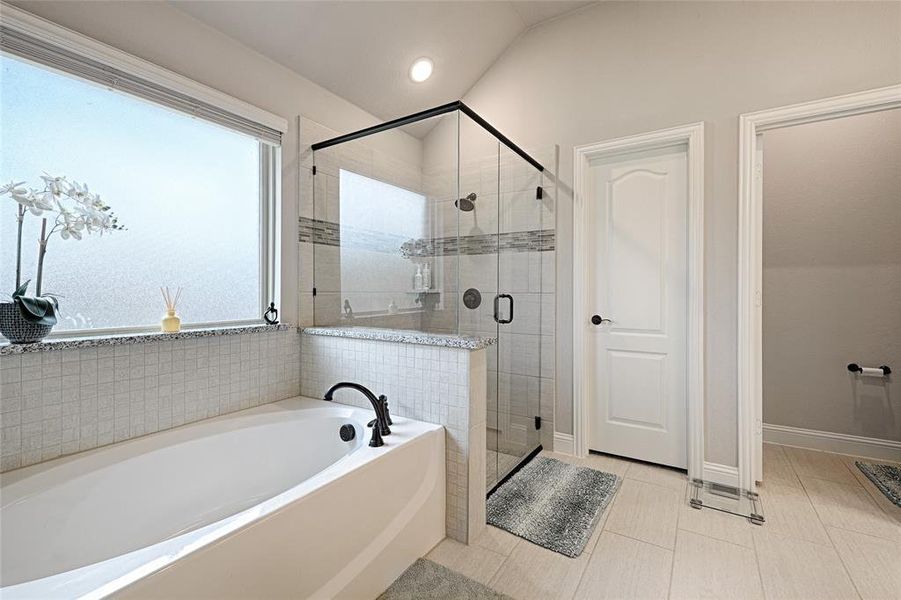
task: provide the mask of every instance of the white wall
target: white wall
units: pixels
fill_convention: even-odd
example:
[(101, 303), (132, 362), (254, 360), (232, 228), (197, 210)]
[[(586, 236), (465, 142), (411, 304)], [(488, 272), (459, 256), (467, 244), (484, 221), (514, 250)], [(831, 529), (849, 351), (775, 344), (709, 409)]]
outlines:
[[(283, 209), (282, 320), (294, 323), (299, 322), (297, 240), (299, 160), (297, 149), (297, 116), (301, 114), (338, 132), (350, 132), (382, 121), (347, 101), (204, 24), (165, 2), (83, 1), (52, 1), (12, 0), (11, 4), (54, 22), (281, 116), (289, 121), (289, 130), (283, 139)], [(418, 140), (401, 132), (376, 137), (383, 150), (400, 160), (416, 164), (420, 161), (421, 145)]]
[[(557, 411), (558, 430), (571, 431), (571, 221), (571, 148), (576, 145), (702, 120), (707, 122), (706, 206), (707, 366), (707, 460), (728, 464), (736, 463), (737, 115), (745, 112), (901, 82), (901, 2), (769, 3), (603, 3), (532, 29), (504, 54), (464, 98), (474, 109), (523, 147), (546, 148), (560, 143), (562, 183), (559, 194), (557, 340), (559, 365)], [(283, 188), (286, 202), (283, 234), (287, 245), (282, 278), (287, 282), (297, 281), (296, 236), (297, 188), (294, 116), (301, 113), (333, 129), (348, 131), (377, 122), (371, 115), (162, 2), (44, 2), (13, 0), (20, 7), (290, 119), (292, 128), (285, 140)], [(417, 162), (421, 147), (415, 139), (398, 136), (394, 150), (399, 159)], [(287, 293), (282, 307), (287, 319), (298, 314), (296, 294)]]
[(706, 293), (707, 419), (706, 461), (735, 465), (737, 461), (736, 359), (737, 303), (737, 130), (738, 114), (901, 82), (901, 3), (698, 3), (604, 2), (531, 30), (506, 52), (464, 98), (471, 107), (523, 147), (561, 146), (558, 241), (558, 352), (557, 429), (571, 431), (571, 198), (566, 196), (571, 186), (572, 146), (704, 120), (706, 124)]
[(764, 133), (763, 346), (763, 418), (765, 423), (891, 440), (901, 441), (901, 397), (880, 379), (858, 378), (849, 374), (845, 365), (854, 362), (872, 366), (888, 364), (901, 373), (901, 109), (897, 109), (774, 130)]

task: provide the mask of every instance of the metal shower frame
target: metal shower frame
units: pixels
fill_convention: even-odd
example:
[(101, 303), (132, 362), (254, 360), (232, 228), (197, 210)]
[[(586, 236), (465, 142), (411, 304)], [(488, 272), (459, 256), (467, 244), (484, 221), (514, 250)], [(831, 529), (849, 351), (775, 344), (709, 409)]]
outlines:
[(536, 160), (469, 107), (461, 99), (440, 106), (395, 119), (387, 122), (312, 144), (312, 150), (316, 151), (385, 131), (455, 111), (460, 111), (498, 139), (498, 140), (541, 172), (545, 171), (543, 165)]

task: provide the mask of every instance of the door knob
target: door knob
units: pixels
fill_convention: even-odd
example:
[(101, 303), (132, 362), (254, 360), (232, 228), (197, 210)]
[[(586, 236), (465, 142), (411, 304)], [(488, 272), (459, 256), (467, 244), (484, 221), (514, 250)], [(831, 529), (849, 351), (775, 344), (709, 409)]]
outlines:
[(596, 314), (591, 317), (591, 320), (592, 324), (596, 325), (600, 325), (606, 322), (607, 323), (612, 323), (612, 319), (603, 318), (599, 315)]

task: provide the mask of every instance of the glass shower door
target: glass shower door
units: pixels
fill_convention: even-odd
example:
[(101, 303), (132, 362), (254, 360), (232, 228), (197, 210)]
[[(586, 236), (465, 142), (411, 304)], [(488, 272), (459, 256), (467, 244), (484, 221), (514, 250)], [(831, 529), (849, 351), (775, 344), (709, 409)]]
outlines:
[(542, 349), (541, 324), (541, 258), (537, 241), (541, 229), (542, 205), (537, 191), (541, 182), (540, 173), (524, 159), (504, 145), (499, 150), (497, 218), (497, 258), (498, 286), (496, 320), (498, 328), (497, 365), (495, 373), (488, 375), (496, 378), (498, 427), (496, 448), (497, 480), (501, 480), (539, 446), (541, 353)]
[[(457, 200), (451, 205), (457, 221), (457, 235), (459, 320), (460, 334), (497, 338), (499, 325), (495, 319), (495, 302), (499, 293), (497, 249), (498, 237), (498, 170), (500, 145), (496, 138), (466, 115), (461, 114), (459, 124), (460, 149)], [(502, 420), (498, 406), (497, 369), (500, 344), (486, 347), (487, 377), (486, 430), (486, 484), (489, 491), (498, 480), (498, 443), (503, 434), (499, 427)]]

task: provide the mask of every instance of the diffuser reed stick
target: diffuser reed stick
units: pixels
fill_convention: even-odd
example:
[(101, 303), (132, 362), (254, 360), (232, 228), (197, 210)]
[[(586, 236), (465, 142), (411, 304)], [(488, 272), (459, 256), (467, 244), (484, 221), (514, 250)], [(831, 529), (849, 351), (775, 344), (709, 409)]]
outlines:
[(180, 286), (174, 295), (170, 291), (169, 286), (159, 287), (166, 307), (166, 314), (161, 321), (161, 327), (163, 332), (170, 333), (174, 333), (180, 331), (180, 319), (176, 314), (177, 306), (183, 289)]
[(175, 295), (172, 294), (168, 286), (162, 287), (161, 285), (160, 289), (167, 311), (175, 311), (183, 289), (179, 287)]

